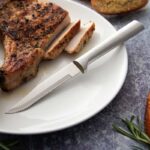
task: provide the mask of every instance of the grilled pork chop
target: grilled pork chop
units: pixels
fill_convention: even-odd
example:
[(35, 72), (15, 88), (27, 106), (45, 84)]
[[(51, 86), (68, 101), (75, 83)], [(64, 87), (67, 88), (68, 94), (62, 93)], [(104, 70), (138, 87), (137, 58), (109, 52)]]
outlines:
[[(0, 21), (0, 29), (2, 34), (2, 38), (5, 51), (5, 58), (4, 63), (0, 69), (0, 85), (2, 89), (7, 91), (15, 88), (24, 82), (34, 77), (37, 73), (39, 63), (43, 59), (45, 51), (49, 45), (54, 39), (70, 22), (70, 18), (68, 12), (56, 5), (52, 3), (44, 3), (27, 1), (12, 1), (2, 8), (1, 12)], [(10, 7), (11, 5), (12, 9)]]

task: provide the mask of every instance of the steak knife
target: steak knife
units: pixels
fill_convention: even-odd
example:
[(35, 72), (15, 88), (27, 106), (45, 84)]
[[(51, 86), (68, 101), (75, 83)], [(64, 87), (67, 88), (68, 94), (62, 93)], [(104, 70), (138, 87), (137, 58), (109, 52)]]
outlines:
[(6, 112), (6, 114), (12, 114), (24, 111), (32, 106), (57, 87), (59, 86), (66, 81), (74, 77), (80, 73), (85, 73), (85, 71), (90, 63), (91, 63), (102, 56), (109, 52), (119, 44), (127, 40), (138, 33), (142, 30), (144, 29), (144, 28), (143, 24), (135, 20), (136, 21), (133, 21), (124, 27), (102, 42), (101, 43), (101, 44), (93, 48), (89, 51), (84, 54), (63, 68), (42, 82), (38, 85), (27, 95), (20, 101), (14, 105), (11, 109)]

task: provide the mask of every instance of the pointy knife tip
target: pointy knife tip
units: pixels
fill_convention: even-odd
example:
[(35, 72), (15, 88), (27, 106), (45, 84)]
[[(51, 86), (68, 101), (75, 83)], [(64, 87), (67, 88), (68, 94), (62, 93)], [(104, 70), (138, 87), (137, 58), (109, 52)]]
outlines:
[(4, 113), (7, 114), (13, 114), (21, 112), (21, 110), (17, 110), (16, 108), (12, 108), (10, 109), (6, 112)]
[(10, 111), (6, 112), (3, 114), (15, 114), (17, 112), (13, 112)]
[(4, 113), (6, 114), (14, 114), (19, 112), (17, 111), (10, 110), (6, 112)]
[(20, 104), (21, 103), (17, 103), (16, 105), (12, 107), (7, 111), (6, 110), (5, 114), (13, 114), (22, 112), (28, 109), (30, 107), (27, 105), (22, 105), (22, 103)]

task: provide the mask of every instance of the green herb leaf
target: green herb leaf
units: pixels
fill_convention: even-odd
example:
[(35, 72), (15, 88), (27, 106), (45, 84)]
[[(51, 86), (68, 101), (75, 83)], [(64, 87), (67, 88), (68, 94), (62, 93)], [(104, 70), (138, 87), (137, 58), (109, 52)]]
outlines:
[(145, 150), (137, 146), (132, 146), (132, 149), (135, 150)]
[(11, 150), (11, 148), (19, 143), (18, 141), (2, 141), (4, 142), (0, 142), (0, 150)]
[(11, 150), (9, 148), (2, 143), (0, 143), (0, 150)]
[[(136, 141), (136, 142), (146, 144), (150, 146), (150, 137), (143, 131), (141, 119), (140, 121), (139, 117), (131, 116), (131, 119), (130, 120), (126, 118), (124, 119), (122, 119), (123, 124), (128, 128), (125, 129), (116, 125), (113, 125), (114, 130), (123, 135), (127, 137)], [(137, 149), (140, 150), (140, 148), (136, 146), (134, 146), (134, 150), (135, 149), (139, 148)], [(136, 118), (136, 122), (135, 120)]]

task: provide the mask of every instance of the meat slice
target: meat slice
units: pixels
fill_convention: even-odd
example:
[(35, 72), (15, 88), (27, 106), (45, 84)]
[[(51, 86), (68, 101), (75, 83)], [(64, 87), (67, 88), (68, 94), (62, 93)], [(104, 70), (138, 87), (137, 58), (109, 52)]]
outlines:
[(56, 40), (52, 43), (48, 49), (48, 50), (45, 55), (45, 59), (54, 59), (58, 56), (59, 56), (61, 52), (65, 49), (66, 46), (71, 40), (78, 32), (80, 28), (80, 20), (76, 21), (70, 24), (61, 34), (57, 39), (56, 37)]
[(75, 53), (76, 53), (80, 52), (85, 45), (90, 39), (92, 36), (95, 29), (95, 24), (93, 22), (89, 22), (91, 23), (88, 23), (85, 27), (81, 28), (80, 32), (78, 32), (76, 36), (71, 40), (69, 44), (65, 47), (65, 51), (70, 54)]
[[(0, 87), (4, 90), (8, 91), (13, 89), (17, 87), (24, 82), (34, 77), (37, 73), (38, 67), (40, 62), (44, 57), (45, 50), (49, 44), (49, 43), (53, 41), (56, 36), (70, 23), (70, 18), (68, 12), (56, 5), (52, 3), (33, 2), (27, 5), (25, 2), (19, 1), (13, 1), (13, 5), (17, 3), (17, 7), (12, 15), (4, 14), (4, 12), (8, 13), (11, 11), (7, 11), (8, 5), (4, 7), (3, 12), (4, 15), (0, 16), (1, 23), (0, 28), (3, 36), (2, 36), (5, 53), (5, 58), (4, 63), (0, 69)], [(9, 6), (12, 6), (12, 4), (9, 3)], [(3, 17), (6, 16), (7, 20)]]
[(64, 31), (66, 27), (67, 28), (68, 27), (70, 23), (70, 19), (69, 14), (67, 14), (61, 23), (58, 25), (57, 26), (53, 31), (53, 32), (49, 34), (49, 35), (44, 38), (40, 39), (37, 43), (39, 44), (37, 46), (45, 50), (46, 52), (48, 50), (49, 52), (49, 45), (51, 45), (54, 40), (60, 35), (60, 33)]

